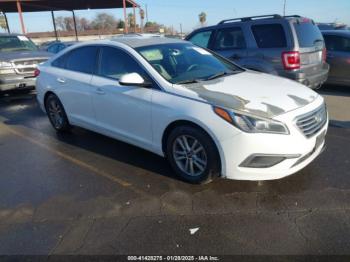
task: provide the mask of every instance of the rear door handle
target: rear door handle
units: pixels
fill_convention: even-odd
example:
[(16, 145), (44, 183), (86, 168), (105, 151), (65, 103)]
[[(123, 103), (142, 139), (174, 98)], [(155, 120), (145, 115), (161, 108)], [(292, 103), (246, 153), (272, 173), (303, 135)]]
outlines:
[(66, 80), (62, 78), (57, 78), (57, 82), (58, 82), (62, 84), (66, 83)]
[(105, 91), (101, 88), (96, 88), (95, 93), (100, 95), (104, 95), (105, 93)]

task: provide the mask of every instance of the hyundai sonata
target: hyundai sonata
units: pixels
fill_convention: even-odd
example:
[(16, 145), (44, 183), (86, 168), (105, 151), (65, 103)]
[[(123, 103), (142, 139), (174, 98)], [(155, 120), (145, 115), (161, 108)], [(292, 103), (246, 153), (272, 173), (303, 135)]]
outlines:
[(194, 183), (205, 183), (217, 176), (241, 180), (269, 180), (282, 178), (298, 171), (306, 166), (321, 153), (325, 143), (325, 137), (328, 125), (328, 116), (323, 98), (313, 91), (294, 81), (244, 69), (210, 51), (181, 40), (162, 38), (138, 38), (134, 37), (78, 44), (63, 51), (38, 68), (37, 73), (37, 100), (53, 126), (58, 131), (67, 131), (73, 126), (79, 126), (140, 147), (167, 158), (175, 172), (184, 180)]

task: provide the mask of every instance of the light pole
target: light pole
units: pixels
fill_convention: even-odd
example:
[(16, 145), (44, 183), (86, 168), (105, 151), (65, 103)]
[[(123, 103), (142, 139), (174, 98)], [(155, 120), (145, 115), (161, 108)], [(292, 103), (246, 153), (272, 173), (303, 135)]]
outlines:
[(286, 14), (286, 6), (287, 2), (286, 4), (287, 0), (284, 0), (283, 14), (284, 17)]

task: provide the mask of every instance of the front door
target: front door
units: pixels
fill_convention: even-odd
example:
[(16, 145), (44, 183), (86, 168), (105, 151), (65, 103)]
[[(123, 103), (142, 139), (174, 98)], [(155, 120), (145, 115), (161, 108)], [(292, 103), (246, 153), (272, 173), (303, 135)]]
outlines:
[(153, 89), (149, 88), (133, 86), (124, 86), (119, 83), (120, 76), (129, 73), (138, 73), (145, 78), (145, 73), (141, 67), (132, 56), (119, 48), (118, 47), (101, 47), (100, 61), (97, 75), (92, 77), (93, 95), (93, 103), (97, 124), (101, 132), (127, 142), (133, 144), (146, 148), (151, 148), (152, 144), (152, 134), (151, 117), (152, 95)]

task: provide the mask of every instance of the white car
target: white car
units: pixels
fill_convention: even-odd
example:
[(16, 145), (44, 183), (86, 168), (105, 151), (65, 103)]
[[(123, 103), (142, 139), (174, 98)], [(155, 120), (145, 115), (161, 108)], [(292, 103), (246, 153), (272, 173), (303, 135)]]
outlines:
[(79, 44), (65, 50), (40, 66), (37, 72), (37, 100), (57, 131), (66, 131), (72, 126), (79, 126), (137, 146), (166, 157), (174, 170), (182, 179), (194, 183), (208, 182), (214, 177), (219, 175), (226, 178), (241, 180), (269, 180), (282, 178), (292, 174), (303, 168), (316, 158), (323, 150), (328, 124), (328, 115), (323, 98), (308, 88), (291, 80), (246, 70), (211, 52), (181, 40), (162, 38), (137, 38), (133, 37)]

